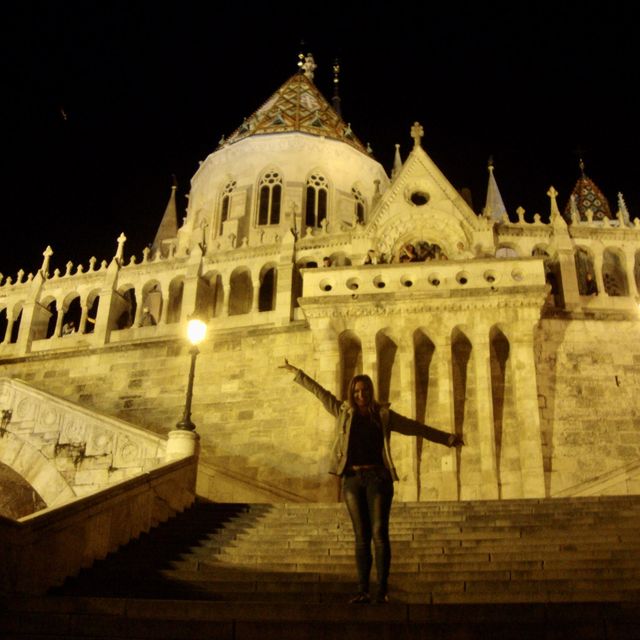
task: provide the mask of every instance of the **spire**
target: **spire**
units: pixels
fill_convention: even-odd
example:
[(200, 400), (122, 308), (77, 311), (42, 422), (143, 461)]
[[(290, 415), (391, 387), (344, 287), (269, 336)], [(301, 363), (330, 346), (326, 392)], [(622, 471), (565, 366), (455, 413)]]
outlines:
[(483, 213), (484, 217), (494, 222), (500, 222), (507, 212), (494, 175), (494, 167), (492, 157), (490, 157), (488, 164), (489, 177), (487, 191), (486, 201)]
[(341, 117), (341, 100), (339, 94), (339, 80), (340, 66), (338, 58), (336, 58), (333, 65), (333, 84), (334, 90), (332, 100), (332, 105), (335, 112)]
[(395, 153), (393, 166), (392, 173), (392, 178), (395, 178), (402, 168), (403, 165), (400, 153), (400, 145), (395, 143)]
[(618, 216), (623, 226), (630, 226), (630, 216), (622, 193), (620, 191), (618, 194)]
[(177, 183), (175, 175), (174, 176), (169, 199), (159, 227), (151, 247), (153, 252), (160, 251), (162, 255), (166, 257), (169, 252), (167, 241), (177, 238), (177, 214), (176, 197)]

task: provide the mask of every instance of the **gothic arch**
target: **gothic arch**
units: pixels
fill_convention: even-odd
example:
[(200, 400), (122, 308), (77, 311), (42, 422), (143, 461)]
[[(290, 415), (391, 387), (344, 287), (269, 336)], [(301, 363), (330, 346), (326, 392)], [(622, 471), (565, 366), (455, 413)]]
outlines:
[(493, 422), (493, 431), (498, 484), (498, 497), (502, 498), (501, 463), (503, 443), (505, 407), (505, 402), (507, 395), (507, 370), (510, 353), (510, 344), (508, 338), (499, 326), (495, 325), (490, 329), (489, 340), (489, 353), (491, 380), (491, 390)]
[(253, 301), (253, 286), (250, 269), (244, 265), (236, 268), (231, 274), (230, 278), (229, 297), (229, 316), (247, 314), (251, 312)]
[(271, 311), (275, 310), (276, 303), (277, 283), (277, 268), (275, 264), (270, 263), (262, 267), (260, 274), (260, 284), (258, 304), (258, 311)]
[(347, 330), (341, 333), (338, 337), (338, 344), (340, 356), (340, 380), (341, 398), (346, 401), (348, 397), (349, 384), (354, 375), (363, 373), (362, 346), (360, 339), (353, 331)]
[(280, 223), (284, 189), (283, 172), (278, 168), (273, 166), (264, 170), (259, 177), (256, 186), (256, 213), (255, 218), (257, 226), (272, 225), (277, 225)]
[[(435, 376), (432, 370), (432, 364), (436, 349), (435, 345), (428, 334), (428, 330), (424, 328), (417, 328), (413, 334), (414, 368), (415, 389), (416, 419), (421, 422), (425, 422), (427, 418), (427, 410), (431, 388), (431, 381), (435, 380)], [(419, 439), (418, 444), (420, 450), (421, 448), (421, 442)]]
[(86, 297), (85, 307), (86, 309), (86, 317), (84, 327), (79, 328), (83, 333), (90, 334), (94, 332), (100, 303), (100, 289), (96, 289), (90, 291)]
[(3, 343), (6, 336), (6, 332), (8, 327), (8, 315), (6, 306), (5, 307), (0, 308), (0, 344)]
[(626, 271), (624, 254), (619, 249), (610, 247), (603, 251), (602, 273), (605, 291), (610, 296), (625, 296), (629, 295), (629, 291)]
[(220, 316), (224, 307), (224, 288), (222, 276), (219, 271), (209, 271), (201, 277), (198, 288), (197, 293), (196, 309), (207, 319)]
[(308, 173), (305, 183), (304, 200), (303, 204), (304, 218), (304, 226), (307, 228), (321, 228), (324, 220), (328, 222), (329, 218), (330, 183), (326, 176), (327, 172), (317, 167)]
[(183, 295), (184, 291), (184, 276), (178, 276), (173, 278), (169, 284), (166, 324), (170, 324), (179, 322), (181, 316)]
[(393, 386), (392, 382), (395, 362), (399, 344), (399, 340), (393, 336), (389, 327), (378, 331), (375, 340), (376, 345), (377, 379), (377, 393), (379, 402), (390, 402)]
[(116, 299), (117, 312), (114, 320), (115, 326), (110, 328), (119, 330), (130, 328), (133, 324), (135, 320), (137, 308), (137, 298), (135, 288), (132, 283), (127, 283), (118, 287), (117, 292), (120, 297)]
[(70, 334), (79, 331), (82, 312), (80, 293), (73, 291), (65, 296), (58, 312), (62, 314), (62, 320), (63, 334), (65, 333), (65, 324)]
[(50, 295), (43, 298), (40, 302), (40, 313), (49, 314), (48, 318), (46, 320), (47, 323), (45, 328), (43, 321), (41, 327), (33, 330), (33, 340), (44, 339), (48, 339), (54, 336), (57, 323), (58, 313), (58, 304), (55, 296)]
[(152, 319), (151, 324), (158, 324), (162, 316), (163, 296), (160, 282), (156, 278), (145, 283), (142, 290), (142, 299), (143, 315), (141, 317), (145, 323), (144, 314), (148, 312), (151, 316)]
[(588, 295), (597, 294), (597, 287), (595, 275), (594, 259), (590, 250), (586, 247), (576, 246), (574, 257), (579, 291), (580, 295)]

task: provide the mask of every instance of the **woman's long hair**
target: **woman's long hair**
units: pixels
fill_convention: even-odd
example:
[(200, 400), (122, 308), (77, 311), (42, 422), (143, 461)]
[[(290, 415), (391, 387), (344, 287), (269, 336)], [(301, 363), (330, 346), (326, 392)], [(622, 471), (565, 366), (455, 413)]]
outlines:
[(356, 405), (354, 399), (354, 395), (356, 383), (363, 382), (369, 393), (370, 403), (369, 401), (368, 409), (371, 415), (374, 416), (379, 412), (379, 404), (375, 398), (375, 394), (373, 382), (369, 376), (365, 374), (360, 374), (354, 376), (351, 380), (348, 391), (348, 397), (349, 403), (352, 409), (356, 409)]

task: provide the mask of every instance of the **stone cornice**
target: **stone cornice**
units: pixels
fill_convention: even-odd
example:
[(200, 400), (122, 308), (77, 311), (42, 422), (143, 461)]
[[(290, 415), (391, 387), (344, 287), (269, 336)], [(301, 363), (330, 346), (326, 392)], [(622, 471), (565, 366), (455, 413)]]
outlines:
[(413, 294), (395, 294), (336, 296), (329, 300), (325, 297), (315, 297), (299, 298), (300, 305), (308, 319), (345, 317), (390, 316), (423, 313), (438, 313), (477, 310), (531, 309), (540, 310), (547, 295), (547, 285), (530, 287), (512, 288), (508, 292), (488, 294), (484, 291), (478, 295), (472, 290), (467, 290), (464, 295), (443, 295), (417, 296)]

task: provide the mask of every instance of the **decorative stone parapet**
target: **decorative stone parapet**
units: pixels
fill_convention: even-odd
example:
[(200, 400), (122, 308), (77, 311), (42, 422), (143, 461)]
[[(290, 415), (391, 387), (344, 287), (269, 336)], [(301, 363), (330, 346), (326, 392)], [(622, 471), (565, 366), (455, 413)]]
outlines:
[(350, 267), (303, 269), (303, 297), (325, 297), (366, 294), (381, 295), (395, 293), (409, 293), (432, 294), (437, 297), (443, 295), (464, 295), (464, 291), (473, 290), (476, 295), (483, 290), (489, 293), (501, 290), (546, 285), (542, 259), (536, 258), (505, 260), (492, 258), (484, 260), (450, 261), (435, 261)]
[(56, 506), (71, 499), (99, 491), (116, 483), (150, 470), (165, 460), (166, 440), (160, 436), (113, 417), (103, 416), (89, 409), (38, 390), (18, 380), (5, 378), (0, 380), (0, 409), (9, 420), (0, 435), (0, 461), (20, 473), (37, 492), (49, 507)]

